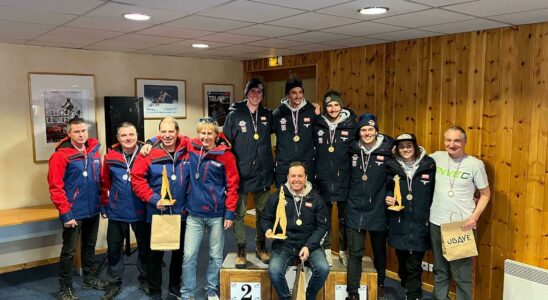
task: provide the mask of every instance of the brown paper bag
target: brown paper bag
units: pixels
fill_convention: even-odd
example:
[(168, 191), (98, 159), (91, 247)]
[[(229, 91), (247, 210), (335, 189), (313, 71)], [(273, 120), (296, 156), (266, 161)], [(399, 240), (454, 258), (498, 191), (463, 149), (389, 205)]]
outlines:
[(153, 215), (152, 218), (151, 233), (151, 237), (150, 246), (151, 250), (158, 250), (162, 251), (169, 250), (178, 250), (180, 247), (181, 216), (182, 215), (176, 214), (178, 215), (163, 214), (165, 215)]
[(306, 281), (305, 274), (302, 262), (298, 264), (296, 276), (294, 284), (292, 296), (292, 300), (306, 300)]
[(470, 257), (477, 256), (478, 254), (473, 230), (464, 231), (462, 228), (468, 221), (460, 221), (446, 224), (441, 224), (441, 235), (443, 256), (449, 261)]

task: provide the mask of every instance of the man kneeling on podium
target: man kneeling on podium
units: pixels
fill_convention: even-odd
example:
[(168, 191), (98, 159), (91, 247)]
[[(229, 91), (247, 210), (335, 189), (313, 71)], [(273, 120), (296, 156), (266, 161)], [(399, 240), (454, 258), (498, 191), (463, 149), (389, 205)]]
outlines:
[[(312, 189), (312, 184), (307, 181), (307, 176), (304, 164), (300, 162), (294, 162), (290, 164), (286, 184), (282, 185), (278, 193), (274, 193), (268, 200), (264, 209), (261, 228), (265, 234), (266, 238), (273, 239), (271, 255), (269, 266), (269, 276), (272, 284), (281, 300), (292, 299), (285, 277), (286, 270), (292, 262), (298, 258), (305, 262), (313, 271), (306, 292), (306, 300), (313, 300), (326, 281), (329, 272), (329, 268), (321, 243), (326, 234), (329, 225), (325, 203), (316, 190)], [(277, 218), (285, 219), (279, 223), (286, 226), (285, 230), (273, 227)], [(277, 211), (279, 201), (283, 201), (282, 207), (285, 206), (285, 214), (281, 210), (282, 217)], [(285, 231), (285, 235), (277, 233)]]

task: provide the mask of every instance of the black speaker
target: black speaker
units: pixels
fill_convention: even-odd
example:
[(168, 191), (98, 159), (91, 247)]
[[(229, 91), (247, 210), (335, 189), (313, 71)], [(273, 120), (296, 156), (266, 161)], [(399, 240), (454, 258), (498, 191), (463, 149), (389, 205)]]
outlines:
[(134, 124), (137, 130), (139, 140), (143, 141), (145, 138), (144, 133), (143, 97), (138, 98), (131, 96), (105, 96), (104, 99), (106, 131), (106, 137), (107, 147), (110, 147), (118, 142), (116, 138), (116, 130), (119, 124), (126, 122)]

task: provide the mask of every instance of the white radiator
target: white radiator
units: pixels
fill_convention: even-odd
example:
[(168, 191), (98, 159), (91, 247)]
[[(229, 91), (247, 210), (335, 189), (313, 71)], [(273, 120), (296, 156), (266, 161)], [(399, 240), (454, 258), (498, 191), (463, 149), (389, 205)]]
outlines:
[(544, 300), (548, 299), (548, 270), (507, 259), (505, 260), (504, 279), (503, 300), (520, 300), (524, 299), (531, 300)]

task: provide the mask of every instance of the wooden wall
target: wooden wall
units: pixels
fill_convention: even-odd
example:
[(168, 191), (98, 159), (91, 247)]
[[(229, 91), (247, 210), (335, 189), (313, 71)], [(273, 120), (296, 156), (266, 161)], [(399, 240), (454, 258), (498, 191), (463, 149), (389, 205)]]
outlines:
[[(345, 104), (359, 114), (369, 112), (377, 115), (381, 131), (393, 136), (405, 131), (416, 133), (419, 142), (430, 152), (443, 148), (442, 136), (445, 128), (453, 124), (462, 125), (468, 132), (467, 152), (484, 160), (489, 177), (492, 194), (491, 202), (478, 224), (479, 256), (476, 262), (475, 299), (502, 299), (504, 259), (508, 258), (548, 269), (548, 189), (546, 183), (548, 176), (547, 154), (548, 126), (548, 23), (535, 24), (450, 35), (284, 57), (284, 68), (305, 65), (317, 65), (317, 100), (328, 88), (342, 91)], [(267, 60), (245, 61), (244, 68), (247, 78), (253, 73), (268, 70)], [(389, 259), (389, 269), (396, 271), (396, 260), (393, 253)], [(425, 278), (431, 282), (431, 273)]]

